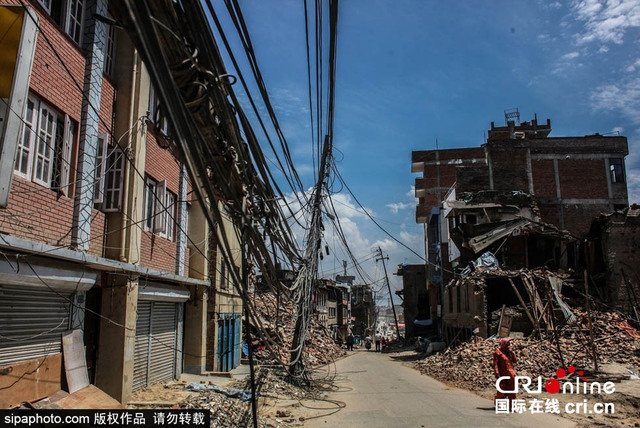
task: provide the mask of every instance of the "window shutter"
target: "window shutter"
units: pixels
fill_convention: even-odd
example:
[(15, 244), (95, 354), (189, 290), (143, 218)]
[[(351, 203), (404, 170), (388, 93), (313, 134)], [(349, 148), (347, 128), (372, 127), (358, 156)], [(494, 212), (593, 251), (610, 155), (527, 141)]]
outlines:
[(175, 214), (176, 210), (175, 197), (170, 191), (165, 191), (165, 225), (166, 231), (165, 229), (167, 239), (174, 241), (174, 226), (177, 221)]
[(167, 209), (165, 205), (166, 184), (166, 180), (161, 181), (163, 182), (159, 182), (156, 188), (156, 198), (154, 222), (154, 226), (153, 233), (166, 233), (166, 223)]
[(66, 196), (69, 196), (69, 192), (71, 157), (73, 145), (74, 131), (73, 123), (68, 115), (65, 115), (64, 124), (64, 133), (63, 137), (60, 170), (60, 192)]
[(95, 166), (94, 170), (95, 174), (94, 179), (94, 204), (102, 203), (104, 199), (104, 183), (105, 169), (108, 145), (108, 134), (102, 134), (98, 136), (98, 143)]
[(125, 160), (125, 156), (122, 150), (118, 146), (109, 147), (109, 151), (107, 159), (107, 167), (103, 207), (103, 212), (116, 212), (121, 209), (123, 190), (123, 181)]

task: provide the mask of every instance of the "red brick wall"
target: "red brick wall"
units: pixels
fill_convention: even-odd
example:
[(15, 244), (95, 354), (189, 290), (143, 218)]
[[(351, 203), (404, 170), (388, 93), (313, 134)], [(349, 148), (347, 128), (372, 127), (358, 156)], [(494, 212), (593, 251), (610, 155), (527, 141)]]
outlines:
[(166, 180), (168, 189), (177, 196), (179, 189), (179, 185), (180, 167), (178, 162), (174, 156), (170, 151), (159, 146), (157, 140), (155, 132), (151, 128), (147, 134), (147, 139), (145, 165), (145, 173), (155, 180), (159, 181)]
[[(77, 88), (72, 79), (66, 71), (41, 33), (38, 33), (30, 84), (30, 88), (40, 97), (60, 111), (67, 114), (76, 122), (80, 121), (82, 98), (82, 92)], [(84, 79), (85, 59), (80, 49), (57, 25), (40, 7), (36, 1), (31, 1), (32, 9), (39, 16), (39, 25), (43, 32), (55, 47), (73, 76), (82, 89)], [(21, 4), (15, 0), (8, 0), (3, 3)]]
[[(82, 88), (83, 84), (86, 60), (80, 48), (65, 34), (36, 1), (30, 1), (30, 5), (39, 18), (39, 26), (44, 34), (38, 33), (30, 84), (30, 89), (40, 98), (61, 113), (67, 114), (79, 127), (82, 105), (82, 92), (74, 81)], [(73, 213), (73, 198), (69, 198), (35, 183), (14, 176), (7, 210), (0, 211), (0, 231), (14, 236), (52, 245), (69, 246), (71, 242), (71, 232)], [(105, 215), (94, 208), (92, 215), (92, 227), (89, 253), (102, 256), (102, 240), (105, 229)], [(114, 88), (110, 83), (105, 82), (100, 114), (110, 125), (113, 108)], [(46, 40), (45, 36), (51, 42), (71, 73), (71, 77)], [(7, 0), (7, 4), (21, 4), (16, 0)], [(101, 132), (107, 131), (101, 124)], [(72, 170), (71, 181), (75, 180)]]
[(571, 205), (563, 205), (563, 212), (565, 229), (569, 230), (573, 235), (579, 238), (584, 238), (589, 231), (591, 225), (594, 219), (600, 215), (600, 214), (610, 212), (609, 205)]
[(554, 161), (550, 159), (545, 159), (535, 160), (535, 159), (531, 161), (534, 193), (538, 197), (551, 197), (555, 198), (557, 194), (554, 165)]
[(559, 160), (558, 165), (562, 198), (586, 198), (595, 199), (608, 198), (607, 178), (604, 160), (591, 160), (572, 159), (568, 160)]
[[(157, 181), (167, 180), (167, 189), (175, 195), (177, 200), (179, 188), (180, 167), (174, 155), (168, 150), (164, 149), (158, 145), (158, 138), (151, 126), (147, 134), (146, 156), (145, 161), (145, 174)], [(144, 231), (142, 236), (141, 247), (141, 265), (166, 272), (175, 273), (176, 259), (176, 242), (168, 240), (160, 236), (149, 231)], [(175, 208), (171, 213), (177, 221), (177, 214)], [(185, 272), (188, 273), (188, 263)], [(175, 236), (177, 236), (177, 226)]]
[(175, 273), (176, 259), (176, 243), (168, 240), (154, 233), (145, 230), (142, 234), (141, 245), (141, 256), (140, 265), (165, 272)]
[(541, 219), (545, 222), (553, 225), (560, 226), (560, 205), (549, 205), (545, 206), (540, 204), (539, 208)]
[[(72, 198), (68, 198), (42, 186), (14, 175), (7, 209), (0, 211), (0, 232), (17, 237), (51, 245), (66, 247), (71, 245), (71, 232), (74, 202)], [(92, 226), (90, 248), (89, 253), (99, 256), (102, 254), (102, 236), (104, 232), (105, 218), (103, 213), (94, 209), (92, 213)]]
[(529, 193), (529, 186), (527, 172), (526, 150), (512, 150), (508, 149), (500, 150), (495, 149), (491, 150), (491, 158), (494, 189), (506, 191), (517, 190)]

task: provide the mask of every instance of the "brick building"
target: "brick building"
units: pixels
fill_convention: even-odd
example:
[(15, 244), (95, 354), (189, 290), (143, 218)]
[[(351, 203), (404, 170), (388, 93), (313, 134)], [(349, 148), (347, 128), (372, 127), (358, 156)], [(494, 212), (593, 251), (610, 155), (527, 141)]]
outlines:
[(492, 122), (486, 143), (477, 148), (418, 151), (412, 152), (412, 173), (422, 173), (422, 177), (415, 179), (415, 196), (420, 199), (416, 211), (416, 222), (427, 223), (433, 207), (437, 207), (454, 184), (458, 194), (477, 190), (522, 191), (534, 196), (540, 208), (542, 220), (567, 230), (579, 237), (586, 236), (592, 220), (601, 213), (628, 206), (628, 199), (625, 175), (625, 158), (628, 154), (627, 138), (620, 136), (605, 136), (597, 134), (580, 137), (548, 137), (551, 130), (550, 119), (542, 126), (534, 120), (516, 125), (512, 120), (505, 127), (496, 127)]
[[(82, 2), (31, 0), (25, 10), (17, 0), (7, 2), (16, 6), (0, 7), (0, 24), (26, 23), (16, 42), (21, 56), (16, 67), (29, 63), (32, 72), (13, 77), (11, 97), (2, 93), (2, 104), (20, 107), (1, 110), (3, 122), (1, 165), (6, 165), (0, 190), (0, 248), (0, 332), (0, 368), (11, 370), (12, 376), (0, 378), (0, 388), (18, 380), (18, 388), (0, 389), (0, 408), (36, 399), (58, 391), (63, 383), (61, 334), (70, 329), (82, 329), (90, 382), (124, 403), (133, 391), (150, 384), (179, 377), (182, 371), (228, 370), (239, 363), (241, 302), (225, 272), (213, 241), (201, 205), (191, 198), (189, 179), (172, 140), (167, 120), (163, 117), (147, 71), (125, 31), (110, 25), (108, 0)], [(233, 360), (220, 356), (219, 349), (235, 349)]]
[[(417, 151), (412, 153), (412, 172), (422, 174), (415, 182), (415, 195), (419, 200), (416, 209), (416, 222), (425, 224), (428, 287), (437, 289), (441, 334), (443, 317), (449, 304), (445, 305), (445, 285), (450, 282), (458, 265), (479, 256), (473, 244), (483, 239), (493, 242), (491, 235), (504, 237), (511, 263), (520, 267), (539, 266), (547, 262), (535, 257), (541, 244), (548, 251), (556, 267), (575, 267), (581, 260), (573, 242), (586, 236), (594, 218), (603, 213), (626, 207), (628, 202), (625, 172), (625, 158), (628, 154), (627, 138), (620, 136), (589, 135), (582, 137), (550, 137), (551, 121), (539, 125), (537, 118), (520, 124), (518, 116), (506, 118), (506, 126), (497, 127), (492, 122), (486, 143), (479, 147), (441, 150)], [(538, 222), (567, 230), (572, 236), (548, 236), (549, 227), (535, 228)], [(462, 237), (454, 228), (469, 235), (461, 246)], [(511, 234), (521, 235), (524, 227), (526, 237), (507, 237)], [(526, 203), (522, 204), (515, 200), (524, 198)]]

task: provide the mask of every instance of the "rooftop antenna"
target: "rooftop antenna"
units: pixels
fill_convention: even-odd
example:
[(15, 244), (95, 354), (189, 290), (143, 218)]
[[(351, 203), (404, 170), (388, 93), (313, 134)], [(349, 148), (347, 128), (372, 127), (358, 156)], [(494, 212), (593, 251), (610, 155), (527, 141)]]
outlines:
[(520, 124), (520, 115), (518, 109), (519, 108), (514, 108), (510, 109), (504, 110), (505, 121), (505, 125), (509, 126), (508, 125), (508, 121), (513, 120), (518, 127)]

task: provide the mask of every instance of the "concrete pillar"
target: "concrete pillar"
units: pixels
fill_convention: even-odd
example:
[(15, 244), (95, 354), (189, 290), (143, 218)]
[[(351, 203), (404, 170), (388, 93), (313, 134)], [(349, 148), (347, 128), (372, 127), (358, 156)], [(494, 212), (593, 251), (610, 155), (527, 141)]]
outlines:
[(84, 21), (83, 47), (87, 53), (85, 71), (80, 129), (80, 139), (77, 169), (77, 180), (75, 194), (72, 235), (72, 244), (77, 250), (86, 252), (89, 248), (91, 227), (91, 217), (93, 205), (97, 147), (98, 143), (98, 131), (103, 71), (106, 28), (106, 24), (95, 19), (93, 15), (107, 16), (107, 0), (90, 0), (86, 2), (84, 16), (88, 18)]
[(206, 370), (206, 350), (207, 328), (207, 306), (208, 288), (203, 286), (192, 286), (191, 291), (192, 299), (185, 304), (184, 329), (185, 333), (183, 350), (184, 354), (184, 360), (183, 369), (185, 373), (200, 374)]
[(137, 316), (138, 282), (137, 278), (131, 279), (123, 275), (108, 275), (106, 283), (102, 290), (102, 302), (101, 313), (105, 318), (101, 319), (96, 371), (96, 386), (123, 403), (127, 402), (132, 392), (134, 367), (136, 320)]

